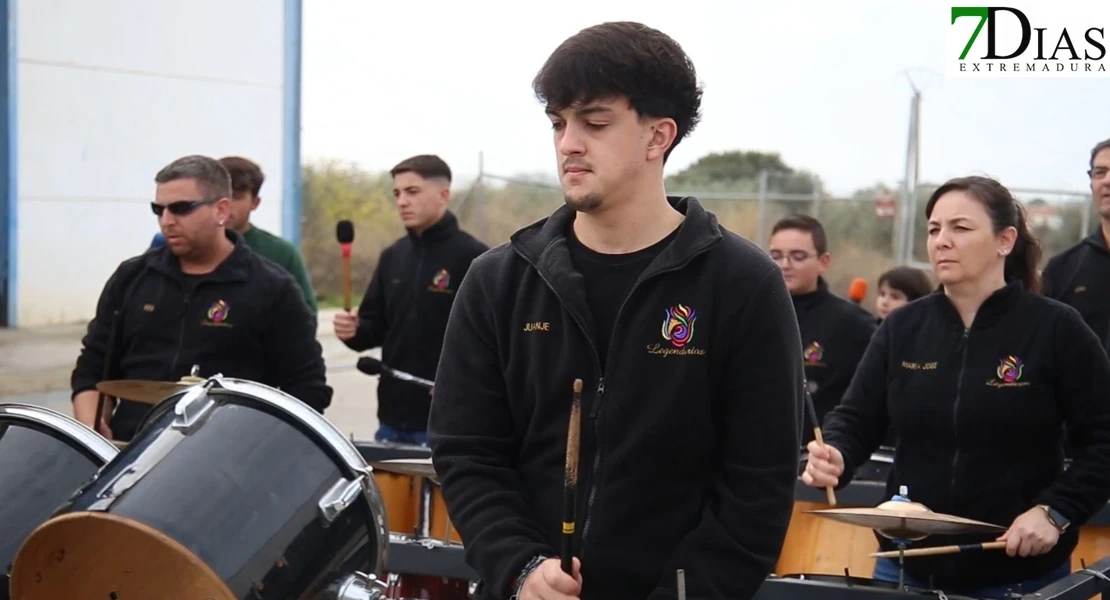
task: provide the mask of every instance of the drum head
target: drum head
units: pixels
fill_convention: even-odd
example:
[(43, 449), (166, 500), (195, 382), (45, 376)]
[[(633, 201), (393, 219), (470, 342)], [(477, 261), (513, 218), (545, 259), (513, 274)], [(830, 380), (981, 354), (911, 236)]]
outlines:
[[(0, 575), (6, 574), (20, 546), (36, 527), (45, 521), (83, 485), (90, 481), (119, 452), (108, 441), (76, 420), (52, 410), (36, 406), (4, 403), (0, 408)], [(0, 577), (0, 585), (5, 585), (5, 577)], [(0, 598), (8, 597), (4, 588)]]
[[(48, 521), (38, 528), (20, 550), (11, 571), (11, 595), (21, 600), (57, 600), (61, 598), (99, 598), (124, 600), (130, 598), (200, 598), (210, 600), (237, 600), (222, 580), (190, 551), (162, 533), (138, 523), (109, 514), (93, 512), (81, 512), (62, 515)], [(143, 565), (142, 569), (133, 569), (134, 565)]]

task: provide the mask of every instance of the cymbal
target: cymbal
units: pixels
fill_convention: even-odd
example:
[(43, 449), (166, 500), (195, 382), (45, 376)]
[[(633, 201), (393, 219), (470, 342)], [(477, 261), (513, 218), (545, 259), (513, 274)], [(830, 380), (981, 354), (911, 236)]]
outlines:
[(369, 463), (372, 468), (387, 472), (405, 475), (427, 478), (438, 484), (438, 477), (433, 467), (431, 458), (407, 458), (403, 459), (391, 459), (373, 462)]
[(142, 380), (114, 380), (97, 383), (97, 390), (107, 395), (125, 400), (149, 404), (156, 404), (183, 389), (204, 381), (204, 379), (190, 376), (182, 378), (179, 382), (169, 382)]
[(811, 510), (806, 512), (850, 524), (870, 528), (887, 538), (915, 540), (931, 535), (947, 535), (987, 533), (998, 533), (1006, 530), (1005, 527), (965, 518), (934, 512), (916, 502), (888, 501), (874, 508), (852, 508)]

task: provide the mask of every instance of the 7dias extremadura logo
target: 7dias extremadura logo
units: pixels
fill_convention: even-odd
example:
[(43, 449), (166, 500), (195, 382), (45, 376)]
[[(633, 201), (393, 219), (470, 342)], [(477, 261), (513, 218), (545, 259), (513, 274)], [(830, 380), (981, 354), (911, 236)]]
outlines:
[(1078, 1), (1058, 0), (1053, 2), (1027, 2), (1028, 6), (950, 6), (945, 59), (947, 75), (953, 77), (1026, 77), (1049, 78), (1072, 77), (1110, 77), (1110, 60), (1108, 56), (1107, 30), (1110, 26), (1110, 1)]

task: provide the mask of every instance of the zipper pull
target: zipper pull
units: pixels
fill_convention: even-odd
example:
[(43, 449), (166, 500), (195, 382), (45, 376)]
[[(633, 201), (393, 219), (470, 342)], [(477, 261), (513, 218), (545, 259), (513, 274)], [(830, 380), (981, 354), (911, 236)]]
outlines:
[(963, 333), (958, 344), (956, 351), (958, 352), (962, 352), (966, 345), (968, 339), (969, 333), (969, 329), (965, 328)]
[(605, 381), (603, 376), (599, 380), (597, 391), (598, 396), (603, 395), (605, 390)]

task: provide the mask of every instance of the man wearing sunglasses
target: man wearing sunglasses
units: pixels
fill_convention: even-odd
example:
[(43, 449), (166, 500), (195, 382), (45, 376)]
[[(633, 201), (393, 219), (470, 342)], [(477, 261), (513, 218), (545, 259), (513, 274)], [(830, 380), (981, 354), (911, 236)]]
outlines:
[(107, 406), (97, 424), (98, 396), (96, 385), (102, 380), (132, 379), (174, 382), (198, 369), (198, 376), (224, 375), (253, 381), (281, 389), (321, 412), (331, 403), (332, 390), (326, 383), (322, 348), (316, 338), (315, 320), (296, 281), (281, 267), (249, 250), (240, 235), (227, 228), (230, 211), (231, 182), (227, 170), (214, 158), (187, 155), (170, 163), (155, 175), (156, 195), (150, 206), (165, 239), (164, 246), (123, 262), (108, 281), (100, 297), (94, 319), (90, 323), (71, 380), (75, 418), (110, 438), (129, 442), (151, 405), (121, 399), (114, 412)]
[[(790, 215), (773, 225), (768, 253), (781, 269), (792, 299), (802, 338), (804, 368), (808, 389), (820, 419), (839, 403), (851, 380), (876, 328), (874, 317), (865, 309), (831, 293), (823, 276), (831, 264), (826, 232), (819, 220), (807, 215)], [(814, 437), (811, 424), (803, 429), (803, 447)]]

